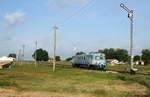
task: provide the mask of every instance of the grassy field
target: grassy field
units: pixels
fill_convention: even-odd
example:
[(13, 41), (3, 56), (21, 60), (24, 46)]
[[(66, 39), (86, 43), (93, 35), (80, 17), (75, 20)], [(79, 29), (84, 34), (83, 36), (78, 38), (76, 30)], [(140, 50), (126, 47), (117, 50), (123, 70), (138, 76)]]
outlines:
[[(58, 62), (57, 64), (56, 71), (54, 72), (52, 71), (52, 67), (47, 65), (41, 64), (39, 64), (36, 68), (34, 64), (21, 64), (23, 65), (17, 64), (13, 65), (11, 69), (6, 69), (0, 70), (0, 97), (150, 97), (150, 65), (148, 66), (137, 66), (138, 70), (139, 69), (136, 75), (130, 75), (126, 73), (122, 72), (120, 73), (112, 72), (108, 72), (93, 70), (88, 70), (84, 68), (76, 69), (78, 68), (72, 68), (70, 63), (64, 62)], [(124, 71), (126, 67), (126, 65), (117, 65), (115, 66), (108, 66), (107, 69), (114, 71)]]

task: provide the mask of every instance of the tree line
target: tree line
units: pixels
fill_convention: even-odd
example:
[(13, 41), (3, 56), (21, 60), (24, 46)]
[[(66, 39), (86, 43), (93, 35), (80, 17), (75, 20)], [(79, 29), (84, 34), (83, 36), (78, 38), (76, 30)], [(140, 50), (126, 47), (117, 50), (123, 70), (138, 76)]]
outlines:
[[(117, 59), (119, 61), (125, 62), (129, 62), (130, 60), (130, 55), (129, 55), (127, 50), (125, 49), (117, 49), (111, 48), (107, 49), (107, 48), (103, 50), (103, 54), (104, 52), (106, 56), (106, 59)], [(141, 60), (145, 62), (145, 64), (150, 64), (150, 49), (143, 49), (141, 52), (141, 56), (139, 55), (135, 55), (134, 58), (134, 62), (139, 61)]]
[[(119, 61), (125, 62), (129, 62), (130, 60), (130, 55), (129, 55), (127, 50), (125, 49), (117, 49), (111, 48), (107, 49), (107, 48), (102, 51), (105, 53), (106, 57), (106, 59), (117, 59)], [(141, 52), (141, 56), (139, 55), (135, 55), (134, 58), (134, 62), (139, 61), (141, 60), (145, 62), (145, 64), (150, 64), (150, 49), (143, 49)]]
[[(53, 60), (53, 58), (50, 58), (48, 54), (48, 51), (42, 49), (42, 48), (38, 48), (40, 49), (35, 50), (32, 55), (33, 59), (37, 61), (48, 61), (49, 59)], [(11, 53), (7, 56), (10, 57), (17, 58), (17, 55), (15, 53)], [(61, 61), (61, 57), (60, 56), (56, 56), (55, 59), (57, 61)]]
[[(130, 60), (130, 56), (127, 50), (126, 49), (122, 49), (118, 48), (119, 49), (111, 48), (105, 48), (104, 50), (100, 50), (97, 52), (100, 52), (105, 53), (106, 59), (116, 59), (121, 62), (128, 62), (129, 64)], [(141, 56), (139, 55), (135, 55), (134, 58), (134, 62), (139, 61), (141, 60), (145, 62), (145, 64), (150, 64), (150, 49), (143, 49), (141, 52), (142, 55)], [(77, 52), (76, 55), (85, 54), (87, 53), (81, 51), (79, 52)], [(71, 57), (69, 57), (65, 60), (69, 61), (73, 58)]]
[[(33, 54), (32, 57), (37, 61), (49, 61), (47, 60), (52, 59), (54, 58), (50, 58), (47, 51), (40, 48), (41, 49), (37, 49)], [(61, 61), (61, 60), (60, 56), (56, 56), (55, 59), (57, 61)]]
[[(106, 48), (103, 50), (99, 50), (99, 52), (101, 52), (105, 53), (106, 57), (106, 59), (116, 59), (121, 62), (129, 62), (130, 60), (130, 55), (129, 55), (127, 50), (125, 49), (120, 49), (110, 48)], [(37, 60), (38, 61), (48, 61), (50, 58), (47, 51), (42, 49), (42, 48), (35, 50), (32, 55), (33, 59)], [(147, 64), (150, 64), (150, 49), (143, 49), (141, 52), (141, 56), (139, 55), (135, 55), (134, 58), (134, 62), (137, 61), (141, 60), (140, 59), (144, 61), (146, 65)], [(16, 58), (16, 54), (14, 53), (12, 53), (7, 56), (10, 57)], [(80, 51), (82, 52), (77, 52), (76, 55), (85, 54), (87, 53)], [(60, 56), (56, 56), (56, 61), (61, 61), (61, 60)], [(66, 58), (67, 61), (69, 61), (73, 58), (71, 57)]]

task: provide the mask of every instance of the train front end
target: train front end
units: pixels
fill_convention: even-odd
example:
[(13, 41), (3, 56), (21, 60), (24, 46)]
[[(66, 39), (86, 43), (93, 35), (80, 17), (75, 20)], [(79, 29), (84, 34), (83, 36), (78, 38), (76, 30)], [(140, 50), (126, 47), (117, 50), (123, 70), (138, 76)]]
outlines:
[(93, 53), (91, 54), (92, 56), (92, 65), (97, 69), (105, 69), (106, 65), (106, 63), (105, 54), (103, 53)]

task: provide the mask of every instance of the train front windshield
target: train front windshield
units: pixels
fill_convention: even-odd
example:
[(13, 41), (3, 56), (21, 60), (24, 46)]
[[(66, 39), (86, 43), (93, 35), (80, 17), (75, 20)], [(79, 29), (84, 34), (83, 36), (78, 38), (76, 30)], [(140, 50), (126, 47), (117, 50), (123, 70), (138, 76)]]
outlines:
[(106, 58), (103, 56), (95, 56), (95, 60), (104, 60)]

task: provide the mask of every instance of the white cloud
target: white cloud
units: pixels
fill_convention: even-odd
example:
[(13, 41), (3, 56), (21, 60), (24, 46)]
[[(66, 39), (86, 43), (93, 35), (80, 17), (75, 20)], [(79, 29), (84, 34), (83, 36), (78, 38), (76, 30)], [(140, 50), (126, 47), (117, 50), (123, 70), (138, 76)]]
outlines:
[(18, 24), (23, 23), (25, 15), (25, 13), (21, 11), (17, 11), (12, 13), (8, 13), (5, 15), (6, 25), (9, 29), (10, 28)]

